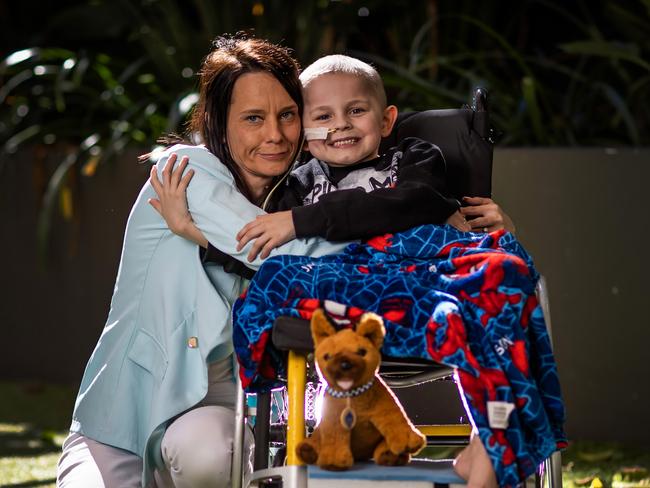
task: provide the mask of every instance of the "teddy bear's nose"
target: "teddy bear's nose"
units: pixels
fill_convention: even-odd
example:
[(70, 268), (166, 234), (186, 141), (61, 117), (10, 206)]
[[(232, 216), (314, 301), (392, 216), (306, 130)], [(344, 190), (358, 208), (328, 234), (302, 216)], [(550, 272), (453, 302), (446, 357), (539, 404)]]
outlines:
[(352, 368), (352, 364), (348, 361), (346, 360), (344, 360), (340, 362), (340, 368), (345, 371), (349, 370)]

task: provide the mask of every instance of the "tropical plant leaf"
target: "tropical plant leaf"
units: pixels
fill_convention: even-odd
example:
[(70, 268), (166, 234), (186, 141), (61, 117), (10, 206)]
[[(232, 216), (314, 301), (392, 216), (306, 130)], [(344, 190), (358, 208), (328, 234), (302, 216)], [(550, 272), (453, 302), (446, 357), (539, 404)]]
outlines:
[(524, 74), (533, 79), (534, 75), (521, 55), (505, 37), (500, 34), (494, 29), (478, 19), (464, 15), (451, 15), (450, 18), (457, 18), (469, 24), (471, 24), (479, 28), (495, 40), (504, 50), (509, 56), (518, 65), (522, 72)]
[(561, 44), (559, 47), (568, 53), (604, 57), (612, 59), (628, 61), (642, 67), (650, 72), (650, 63), (646, 62), (640, 55), (640, 50), (638, 46), (633, 44), (623, 44), (618, 42), (608, 41), (597, 41), (587, 40)]
[(622, 118), (628, 131), (629, 137), (635, 144), (639, 144), (640, 140), (637, 128), (634, 122), (634, 118), (631, 113), (624, 99), (614, 88), (607, 84), (603, 83), (597, 83), (597, 85), (604, 93), (607, 99), (616, 110), (617, 114)]
[(378, 55), (371, 55), (367, 53), (351, 51), (350, 55), (365, 59), (377, 65), (388, 69), (392, 71), (402, 79), (410, 82), (412, 86), (425, 91), (437, 94), (449, 100), (453, 100), (460, 104), (465, 103), (466, 99), (465, 95), (445, 88), (441, 85), (435, 84), (409, 71), (403, 67)]
[(5, 143), (3, 147), (3, 151), (7, 153), (14, 153), (18, 147), (20, 145), (27, 141), (32, 139), (39, 134), (41, 130), (41, 126), (36, 124), (28, 127), (25, 129), (15, 134), (9, 139)]
[(534, 133), (537, 140), (544, 140), (544, 129), (542, 123), (542, 118), (538, 104), (534, 79), (525, 76), (522, 80), (522, 91), (528, 114), (529, 114)]
[(38, 252), (42, 263), (46, 261), (47, 247), (51, 226), (53, 210), (56, 206), (60, 189), (64, 182), (68, 172), (77, 161), (79, 153), (75, 152), (66, 156), (57, 167), (49, 181), (43, 199), (43, 204), (36, 224), (37, 244)]

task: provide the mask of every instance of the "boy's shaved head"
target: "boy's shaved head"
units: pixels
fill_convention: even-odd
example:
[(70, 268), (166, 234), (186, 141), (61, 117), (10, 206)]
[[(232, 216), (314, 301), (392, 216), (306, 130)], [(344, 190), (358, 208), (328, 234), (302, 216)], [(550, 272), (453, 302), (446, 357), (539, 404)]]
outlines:
[(320, 58), (303, 70), (300, 75), (300, 79), (303, 89), (307, 89), (310, 83), (321, 76), (328, 74), (348, 74), (359, 78), (365, 85), (379, 104), (382, 111), (387, 105), (387, 100), (382, 80), (377, 70), (367, 63), (355, 58), (343, 55), (330, 55)]

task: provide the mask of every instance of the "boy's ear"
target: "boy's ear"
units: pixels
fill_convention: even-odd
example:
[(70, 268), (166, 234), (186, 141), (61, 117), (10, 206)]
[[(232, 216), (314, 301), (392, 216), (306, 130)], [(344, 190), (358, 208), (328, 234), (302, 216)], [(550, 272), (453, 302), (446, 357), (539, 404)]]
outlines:
[(390, 134), (396, 121), (398, 113), (398, 108), (394, 105), (390, 105), (385, 108), (383, 113), (382, 120), (381, 136), (386, 137)]
[(356, 328), (357, 335), (358, 334), (365, 337), (379, 350), (382, 346), (385, 334), (385, 330), (382, 318), (376, 314), (367, 311), (361, 318)]
[(330, 322), (321, 308), (314, 311), (311, 320), (311, 332), (315, 348), (324, 339), (332, 335), (336, 334), (336, 330)]

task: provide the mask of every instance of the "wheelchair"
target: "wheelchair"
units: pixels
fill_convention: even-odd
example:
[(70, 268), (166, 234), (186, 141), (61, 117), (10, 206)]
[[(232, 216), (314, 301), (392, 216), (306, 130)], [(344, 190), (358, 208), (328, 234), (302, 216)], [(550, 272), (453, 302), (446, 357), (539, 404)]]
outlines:
[[(323, 476), (321, 470), (304, 467), (296, 455), (295, 447), (315, 425), (313, 412), (305, 417), (305, 403), (308, 410), (313, 410), (315, 370), (307, 367), (312, 359), (313, 344), (308, 320), (280, 316), (273, 325), (272, 340), (275, 348), (288, 354), (286, 397), (286, 424), (270, 423), (272, 393), (257, 394), (254, 432), (255, 442), (254, 470), (249, 480), (243, 477), (243, 451), (244, 429), (247, 421), (245, 395), (238, 379), (231, 486), (237, 488), (251, 485), (290, 488), (305, 488), (309, 486), (337, 486), (336, 479), (345, 487), (351, 484), (344, 471)], [(479, 87), (473, 94), (471, 104), (459, 109), (433, 110), (400, 114), (391, 134), (383, 140), (380, 152), (395, 145), (405, 137), (415, 137), (429, 141), (439, 146), (446, 160), (451, 195), (459, 200), (466, 195), (490, 197), (493, 154), (496, 132), (490, 127), (487, 92)], [(405, 388), (433, 381), (450, 379), (453, 373), (451, 368), (429, 361), (418, 359), (384, 357), (380, 369), (381, 378), (392, 388)], [(445, 486), (464, 482), (453, 473), (452, 460), (432, 463), (415, 460), (411, 463), (423, 476), (408, 477), (401, 486)], [(427, 438), (427, 445), (455, 446), (467, 444), (472, 428), (468, 424), (417, 426)], [(537, 468), (535, 483), (537, 487), (562, 488), (561, 457), (557, 450)], [(537, 294), (550, 335), (550, 315), (544, 277), (537, 284)], [(274, 445), (275, 454), (270, 468), (270, 444)], [(308, 370), (310, 390), (305, 402), (305, 394), (308, 384)], [(385, 473), (378, 473), (376, 479), (384, 479)], [(399, 470), (403, 467), (383, 469)]]

